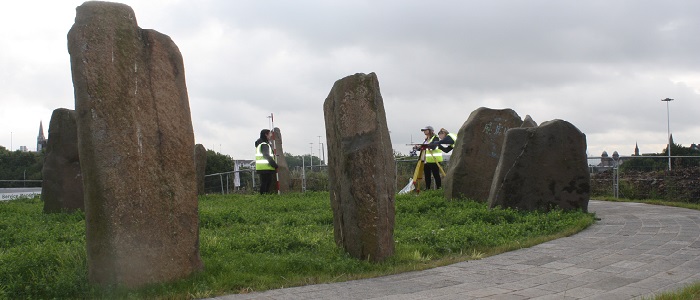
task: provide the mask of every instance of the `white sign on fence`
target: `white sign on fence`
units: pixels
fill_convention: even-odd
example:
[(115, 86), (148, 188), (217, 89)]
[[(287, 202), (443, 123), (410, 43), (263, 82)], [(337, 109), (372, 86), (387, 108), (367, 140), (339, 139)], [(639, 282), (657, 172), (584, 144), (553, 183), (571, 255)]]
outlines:
[(14, 200), (20, 198), (32, 198), (36, 196), (41, 194), (41, 188), (2, 188), (0, 191), (0, 201)]

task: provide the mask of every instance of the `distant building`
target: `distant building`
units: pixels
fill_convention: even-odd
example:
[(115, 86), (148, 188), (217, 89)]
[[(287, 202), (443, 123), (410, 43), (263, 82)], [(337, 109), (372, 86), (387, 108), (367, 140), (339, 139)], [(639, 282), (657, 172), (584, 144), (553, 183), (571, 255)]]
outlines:
[(41, 121), (40, 120), (40, 124), (39, 133), (37, 139), (37, 145), (36, 149), (37, 152), (41, 152), (46, 146), (47, 141), (44, 135), (43, 130), (43, 125)]
[[(624, 159), (620, 157), (619, 153), (616, 151), (614, 151), (612, 157), (608, 155), (607, 151), (603, 151), (601, 155), (601, 159), (600, 163), (596, 166), (594, 166), (599, 168), (595, 168), (597, 172), (603, 171), (610, 168), (623, 164), (624, 160)], [(635, 150), (638, 151), (638, 149)]]
[(21, 152), (28, 152), (28, 148), (25, 146), (20, 146), (19, 149)]
[[(597, 165), (600, 167), (611, 167), (614, 165), (613, 158), (609, 157), (607, 151), (603, 151), (601, 155), (601, 162)], [(613, 152), (616, 154), (617, 154), (617, 152)], [(618, 157), (619, 159), (619, 154)]]

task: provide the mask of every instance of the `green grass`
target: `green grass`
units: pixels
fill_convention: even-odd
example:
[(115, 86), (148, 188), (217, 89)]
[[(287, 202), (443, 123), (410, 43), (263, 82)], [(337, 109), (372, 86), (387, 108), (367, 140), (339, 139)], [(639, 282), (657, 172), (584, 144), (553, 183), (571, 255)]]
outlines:
[(417, 195), (405, 195), (396, 197), (395, 255), (384, 262), (376, 264), (351, 258), (334, 244), (332, 215), (327, 191), (276, 196), (242, 195), (204, 196), (199, 199), (200, 225), (200, 249), (206, 270), (179, 281), (131, 290), (116, 287), (100, 288), (88, 284), (85, 245), (84, 215), (80, 213), (47, 215), (42, 213), (42, 202), (38, 199), (9, 201), (0, 204), (0, 299), (33, 298), (190, 299), (319, 283), (336, 282), (430, 268), (466, 260), (479, 258), (532, 245), (578, 232), (594, 223), (594, 215), (585, 213), (554, 211), (549, 213), (533, 212), (528, 213), (507, 209), (489, 210), (486, 204), (469, 201), (444, 201), (441, 192), (427, 191)]
[(676, 292), (668, 292), (657, 295), (652, 299), (659, 300), (693, 300), (700, 299), (700, 282), (693, 284), (687, 286), (681, 290)]

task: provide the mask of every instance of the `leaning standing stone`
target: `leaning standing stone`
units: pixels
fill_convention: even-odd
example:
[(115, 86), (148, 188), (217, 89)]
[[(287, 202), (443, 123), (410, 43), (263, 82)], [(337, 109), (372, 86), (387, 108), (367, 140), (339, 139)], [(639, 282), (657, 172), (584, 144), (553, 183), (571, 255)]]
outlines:
[(53, 111), (48, 131), (49, 135), (42, 172), (42, 190), (41, 197), (44, 203), (43, 211), (46, 213), (71, 212), (84, 209), (83, 185), (78, 150), (78, 137), (75, 110), (60, 108)]
[(459, 130), (456, 144), (451, 156), (446, 177), (443, 181), (446, 199), (455, 199), (466, 198), (482, 202), (487, 202), (494, 173), (499, 160), (505, 133), (508, 129), (522, 126), (522, 121), (516, 112), (511, 109), (498, 110), (481, 107), (471, 113), (469, 117)]
[(515, 128), (508, 131), (499, 164), (493, 179), (489, 202), (491, 208), (498, 206), (530, 211), (533, 210), (548, 211), (555, 208), (566, 210), (580, 209), (586, 212), (589, 200), (590, 184), (586, 151), (586, 136), (571, 123), (561, 120), (546, 121), (536, 128)]
[[(291, 177), (289, 167), (286, 161), (284, 154), (281, 132), (279, 128), (275, 127), (273, 133), (275, 145), (275, 157), (278, 167), (277, 171), (277, 175), (279, 179), (279, 193), (288, 193), (290, 188), (290, 183)], [(274, 181), (270, 184), (274, 185), (270, 189), (271, 192), (277, 190), (277, 183), (278, 182)]]
[(153, 30), (143, 30), (138, 27), (133, 10), (127, 5), (105, 2), (86, 2), (78, 7), (75, 22), (68, 35), (79, 137), (79, 150), (85, 190), (86, 232), (88, 278), (93, 284), (135, 287), (182, 278), (204, 268), (199, 252), (199, 237), (197, 195), (193, 149), (194, 139), (182, 57), (177, 47), (169, 37)]
[(196, 144), (194, 149), (195, 167), (196, 171), (197, 193), (199, 195), (206, 195), (205, 188), (205, 181), (207, 158), (207, 151), (205, 147), (201, 144)]
[(377, 262), (384, 260), (394, 253), (393, 233), (395, 216), (395, 163), (382, 99), (377, 78), (374, 73), (366, 74), (359, 73), (336, 81), (324, 103), (324, 110), (328, 148), (328, 160), (330, 197), (333, 214), (335, 242), (355, 258)]

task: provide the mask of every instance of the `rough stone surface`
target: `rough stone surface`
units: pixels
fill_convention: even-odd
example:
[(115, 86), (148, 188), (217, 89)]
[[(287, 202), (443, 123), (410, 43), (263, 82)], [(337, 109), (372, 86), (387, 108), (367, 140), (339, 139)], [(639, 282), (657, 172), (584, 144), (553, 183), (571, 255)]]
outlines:
[(500, 161), (494, 176), (488, 205), (493, 208), (497, 206), (514, 208), (522, 210), (535, 210), (548, 211), (554, 208), (569, 210), (581, 209), (586, 211), (589, 202), (590, 184), (586, 151), (586, 136), (572, 124), (562, 120), (547, 121), (535, 128), (516, 128), (508, 130)]
[(135, 287), (182, 278), (202, 269), (203, 264), (199, 254), (199, 236), (197, 195), (193, 149), (194, 139), (182, 57), (177, 47), (169, 37), (153, 30), (143, 30), (138, 27), (133, 10), (127, 5), (105, 2), (86, 2), (77, 8), (75, 22), (68, 35), (68, 45), (71, 61), (79, 139), (79, 148), (85, 195), (87, 260), (89, 281), (95, 284)]
[(532, 119), (530, 115), (526, 115), (525, 119), (523, 121), (523, 125), (522, 123), (521, 127), (536, 127), (538, 126), (536, 122)]
[(394, 241), (393, 237), (395, 214), (395, 167), (384, 107), (377, 78), (374, 73), (366, 74), (359, 73), (336, 81), (324, 103), (324, 110), (327, 140), (330, 196), (334, 219), (334, 233), (336, 244), (342, 247), (352, 256), (359, 259), (368, 259), (375, 262), (381, 261), (394, 254)]
[(451, 157), (446, 177), (443, 181), (446, 199), (457, 199), (466, 198), (482, 202), (487, 202), (494, 172), (500, 158), (501, 150), (506, 131), (511, 128), (516, 128), (521, 126), (523, 122), (516, 112), (510, 109), (503, 109), (499, 110), (482, 107), (472, 112), (467, 120), (459, 130), (457, 141)]
[(205, 147), (201, 144), (196, 144), (194, 150), (196, 176), (197, 194), (202, 195), (206, 194), (205, 189), (205, 181), (207, 158), (207, 151)]
[[(279, 178), (279, 189), (280, 193), (288, 193), (290, 189), (291, 176), (288, 164), (284, 155), (283, 145), (281, 132), (279, 128), (275, 126), (273, 137), (274, 135), (275, 148), (276, 148), (275, 152), (276, 160), (278, 165), (277, 174)], [(273, 180), (272, 184), (271, 191), (277, 190), (277, 182)]]
[(48, 131), (49, 137), (47, 144), (42, 172), (42, 190), (41, 197), (44, 203), (43, 211), (46, 213), (71, 212), (84, 209), (83, 185), (78, 150), (78, 137), (75, 110), (60, 108), (53, 111)]

